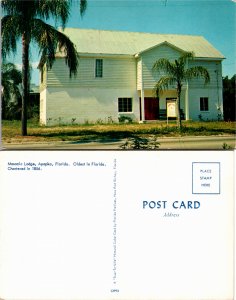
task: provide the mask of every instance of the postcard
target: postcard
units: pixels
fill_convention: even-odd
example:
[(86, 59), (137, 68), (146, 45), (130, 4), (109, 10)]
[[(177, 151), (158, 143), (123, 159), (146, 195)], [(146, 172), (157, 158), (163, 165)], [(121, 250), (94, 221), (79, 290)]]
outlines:
[(0, 230), (0, 258), (0, 295), (2, 299), (89, 299), (94, 300), (105, 299), (182, 299), (233, 299), (234, 172), (234, 151), (79, 151), (1, 151), (0, 170)]
[(0, 300), (234, 300), (235, 169), (235, 28), (235, 0), (188, 1), (168, 0), (124, 0), (36, 1), (0, 1), (3, 14), (1, 27), (2, 47), (2, 73), (0, 127), (0, 213)]

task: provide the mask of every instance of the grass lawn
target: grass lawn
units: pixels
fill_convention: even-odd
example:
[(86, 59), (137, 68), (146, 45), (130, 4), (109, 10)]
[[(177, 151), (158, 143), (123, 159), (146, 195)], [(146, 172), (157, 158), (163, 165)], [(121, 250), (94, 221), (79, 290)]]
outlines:
[(151, 135), (154, 135), (158, 137), (169, 137), (202, 135), (206, 136), (215, 135), (232, 135), (236, 133), (236, 122), (203, 122), (183, 121), (183, 126), (181, 132), (177, 129), (175, 121), (172, 121), (167, 125), (165, 121), (160, 121), (155, 123), (135, 124), (109, 124), (73, 125), (65, 126), (65, 125), (49, 127), (41, 126), (37, 123), (29, 119), (28, 124), (28, 136), (24, 137), (21, 136), (21, 121), (2, 121), (2, 139), (4, 143), (25, 143), (29, 142), (33, 143), (42, 142), (65, 141), (74, 141), (81, 142), (90, 140), (94, 141), (119, 140), (125, 138), (137, 136), (143, 137), (147, 137)]

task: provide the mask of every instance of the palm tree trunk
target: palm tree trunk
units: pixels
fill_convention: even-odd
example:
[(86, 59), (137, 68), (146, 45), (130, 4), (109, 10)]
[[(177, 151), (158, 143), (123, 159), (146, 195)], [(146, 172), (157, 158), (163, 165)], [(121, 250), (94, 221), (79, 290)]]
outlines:
[(25, 32), (22, 36), (22, 85), (23, 89), (22, 100), (22, 113), (21, 117), (22, 125), (22, 136), (27, 136), (27, 105), (29, 101), (29, 36)]
[(180, 130), (182, 125), (181, 122), (181, 116), (180, 107), (181, 91), (181, 86), (178, 85), (177, 90), (177, 125)]

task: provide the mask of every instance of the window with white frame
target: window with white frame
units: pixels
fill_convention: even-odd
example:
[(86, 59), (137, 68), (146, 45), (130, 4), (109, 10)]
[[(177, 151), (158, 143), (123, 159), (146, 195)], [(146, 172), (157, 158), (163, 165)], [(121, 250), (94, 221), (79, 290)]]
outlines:
[(208, 111), (209, 109), (208, 97), (200, 97), (200, 111)]
[(118, 112), (132, 112), (132, 98), (118, 98)]
[(103, 76), (103, 59), (96, 59), (95, 64), (95, 77), (98, 78), (102, 78)]

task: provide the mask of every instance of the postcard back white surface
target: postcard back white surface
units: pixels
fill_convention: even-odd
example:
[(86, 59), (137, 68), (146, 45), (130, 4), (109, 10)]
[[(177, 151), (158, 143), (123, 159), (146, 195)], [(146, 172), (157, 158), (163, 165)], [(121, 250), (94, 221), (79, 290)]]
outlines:
[(234, 197), (233, 191), (234, 177), (234, 153), (226, 151), (170, 152), (158, 151), (148, 152), (144, 151), (62, 152), (39, 152), (35, 151), (15, 152), (2, 151), (0, 163), (0, 244), (0, 297), (4, 299), (171, 299), (211, 299), (220, 300), (233, 299), (233, 237)]

